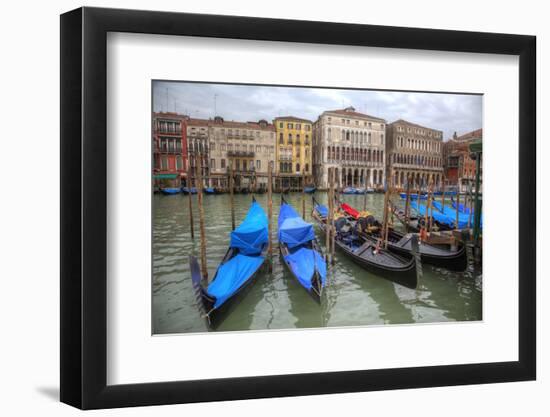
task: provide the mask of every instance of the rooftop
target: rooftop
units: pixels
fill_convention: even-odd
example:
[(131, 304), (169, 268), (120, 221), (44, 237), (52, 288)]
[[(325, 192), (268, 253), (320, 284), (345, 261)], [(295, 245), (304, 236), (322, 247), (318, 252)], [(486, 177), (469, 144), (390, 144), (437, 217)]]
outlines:
[(358, 112), (356, 112), (354, 107), (350, 106), (343, 109), (329, 110), (322, 113), (325, 114), (336, 114), (336, 115), (360, 118), (365, 119), (386, 123), (386, 120), (381, 118), (366, 114)]
[(275, 129), (273, 125), (264, 120), (261, 120), (257, 122), (249, 121), (245, 122), (229, 121), (225, 121), (222, 117), (217, 117), (214, 119), (207, 119), (189, 118), (187, 124), (189, 126), (210, 127), (215, 126), (229, 128), (237, 128), (246, 129), (263, 130), (274, 131)]
[(404, 124), (409, 126), (423, 129), (435, 131), (440, 131), (437, 129), (435, 129), (427, 127), (417, 124), (413, 123), (403, 119), (399, 119), (395, 121), (389, 124), (391, 125), (400, 124)]
[(313, 122), (307, 119), (305, 119), (293, 116), (282, 116), (274, 119), (274, 121), (282, 121), (282, 120), (286, 121), (290, 121), (306, 123), (313, 123)]

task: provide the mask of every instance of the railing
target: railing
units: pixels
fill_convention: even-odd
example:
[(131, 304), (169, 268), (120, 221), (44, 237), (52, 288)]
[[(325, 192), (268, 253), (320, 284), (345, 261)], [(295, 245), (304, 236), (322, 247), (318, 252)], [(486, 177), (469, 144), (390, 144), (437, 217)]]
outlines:
[(172, 153), (176, 154), (180, 154), (183, 152), (181, 148), (169, 149), (167, 147), (167, 149), (156, 147), (155, 146), (154, 153), (163, 153), (172, 154)]
[(162, 134), (179, 135), (183, 134), (181, 129), (174, 130), (171, 130), (157, 129), (157, 133)]

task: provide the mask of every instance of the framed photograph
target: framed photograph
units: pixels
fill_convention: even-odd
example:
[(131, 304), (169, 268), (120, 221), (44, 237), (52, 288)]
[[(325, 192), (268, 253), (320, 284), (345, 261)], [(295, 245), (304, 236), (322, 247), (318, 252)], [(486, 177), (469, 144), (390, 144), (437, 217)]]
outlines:
[(535, 163), (535, 37), (531, 36), (227, 16), (90, 8), (81, 8), (61, 15), (61, 401), (83, 409), (212, 401), (532, 380), (536, 378)]

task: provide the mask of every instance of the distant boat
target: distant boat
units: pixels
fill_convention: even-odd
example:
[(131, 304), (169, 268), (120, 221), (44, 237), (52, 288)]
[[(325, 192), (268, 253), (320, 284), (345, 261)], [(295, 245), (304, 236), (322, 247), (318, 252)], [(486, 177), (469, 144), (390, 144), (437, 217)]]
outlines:
[(209, 326), (216, 327), (226, 318), (235, 302), (256, 279), (259, 271), (265, 261), (268, 247), (268, 222), (266, 214), (260, 205), (254, 199), (244, 220), (230, 235), (230, 245), (212, 280), (207, 286), (203, 285), (199, 265), (196, 258), (191, 255), (189, 259), (193, 286), (198, 305), (202, 315), (207, 318)]
[(366, 193), (366, 188), (362, 187), (359, 187), (355, 189), (355, 194), (359, 194), (361, 195)]
[(366, 190), (367, 193), (374, 193), (375, 191), (375, 189), (371, 187), (367, 187)]
[[(409, 194), (410, 200), (417, 200), (418, 198), (418, 194), (416, 193), (411, 193)], [(421, 194), (420, 196), (420, 200), (427, 200), (427, 194)], [(402, 192), (401, 191), (400, 196), (402, 199), (406, 199), (406, 193)]]
[(306, 186), (304, 189), (304, 193), (311, 194), (312, 194), (316, 191), (316, 187), (314, 186)]
[(278, 237), (281, 256), (286, 266), (301, 286), (303, 286), (316, 301), (320, 302), (326, 282), (326, 262), (316, 239), (313, 225), (304, 221), (296, 211), (282, 198), (278, 221)]
[(347, 187), (342, 190), (343, 195), (344, 194), (356, 194), (356, 189), (353, 187)]
[(196, 187), (191, 187), (190, 189), (187, 187), (182, 187), (181, 189), (182, 193), (187, 194), (197, 194), (197, 190)]
[(212, 187), (207, 187), (203, 189), (203, 191), (205, 194), (209, 194), (214, 195), (212, 194), (217, 194), (216, 190)]
[(180, 188), (161, 188), (160, 192), (161, 191), (164, 195), (173, 195), (178, 194), (181, 192)]

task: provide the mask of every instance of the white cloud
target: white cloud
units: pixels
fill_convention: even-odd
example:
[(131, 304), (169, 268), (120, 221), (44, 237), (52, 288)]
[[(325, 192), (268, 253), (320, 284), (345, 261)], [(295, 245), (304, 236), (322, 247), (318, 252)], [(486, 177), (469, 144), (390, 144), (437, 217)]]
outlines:
[(245, 85), (155, 81), (153, 85), (153, 107), (155, 111), (175, 111), (199, 118), (209, 118), (214, 116), (214, 104), (218, 114), (227, 120), (250, 121), (262, 119), (271, 120), (277, 116), (290, 115), (315, 120), (323, 111), (341, 108), (352, 105), (360, 112), (383, 118), (390, 122), (402, 118), (414, 123), (444, 131), (444, 139), (449, 139), (455, 130), (459, 135), (482, 127), (482, 95), (379, 91), (365, 90), (347, 90), (327, 88), (301, 88)]

